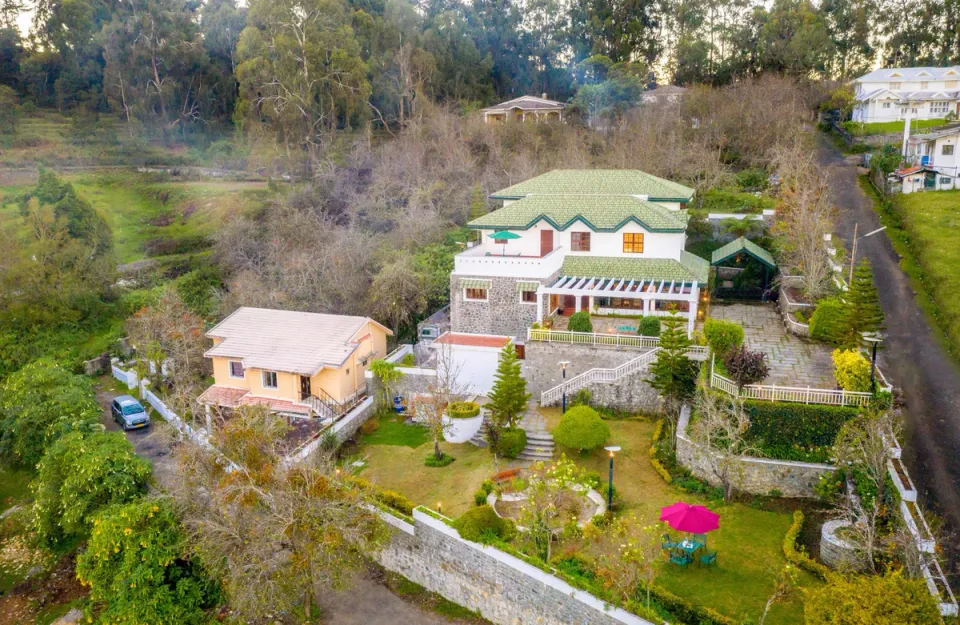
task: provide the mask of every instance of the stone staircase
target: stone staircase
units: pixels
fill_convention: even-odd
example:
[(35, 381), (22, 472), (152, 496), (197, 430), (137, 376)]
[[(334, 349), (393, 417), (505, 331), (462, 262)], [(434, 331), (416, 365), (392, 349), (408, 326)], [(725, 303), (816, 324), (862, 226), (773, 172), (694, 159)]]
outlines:
[(560, 402), (564, 393), (571, 396), (580, 389), (595, 383), (614, 383), (645, 368), (656, 359), (659, 347), (652, 349), (637, 357), (630, 360), (616, 368), (594, 368), (574, 377), (568, 379), (556, 386), (541, 393), (541, 405), (546, 406)]
[(480, 448), (486, 448), (489, 444), (487, 439), (487, 435), (489, 427), (489, 418), (485, 412), (481, 427), (473, 437), (468, 441), (471, 443)]
[(527, 431), (527, 445), (523, 451), (519, 454), (518, 459), (533, 462), (542, 461), (547, 462), (553, 460), (554, 450), (554, 441), (552, 435), (545, 431)]

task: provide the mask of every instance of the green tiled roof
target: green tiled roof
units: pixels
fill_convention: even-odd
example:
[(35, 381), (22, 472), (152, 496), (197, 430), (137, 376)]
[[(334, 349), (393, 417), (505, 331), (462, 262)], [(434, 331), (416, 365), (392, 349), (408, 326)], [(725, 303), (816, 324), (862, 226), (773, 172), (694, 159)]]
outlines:
[(733, 256), (744, 251), (772, 269), (778, 267), (772, 256), (768, 251), (749, 240), (744, 237), (741, 237), (715, 250), (712, 254), (711, 264), (716, 265), (721, 263)]
[(645, 280), (685, 282), (697, 282), (704, 285), (708, 282), (709, 263), (703, 259), (683, 251), (680, 261), (672, 259), (580, 256), (567, 256), (562, 264), (561, 275), (568, 276), (606, 278), (633, 280)]
[(646, 195), (652, 200), (686, 202), (693, 196), (694, 190), (683, 185), (654, 176), (638, 170), (567, 170), (559, 169), (537, 176), (491, 194), (491, 199), (518, 199), (531, 194), (604, 195)]
[(469, 222), (470, 228), (526, 230), (542, 219), (558, 230), (563, 230), (576, 223), (580, 222), (597, 232), (615, 232), (628, 222), (635, 222), (652, 232), (684, 232), (689, 217), (687, 211), (672, 210), (654, 203), (627, 196), (602, 196), (546, 195), (533, 194)]
[(540, 282), (534, 281), (517, 281), (517, 292), (532, 291), (537, 291), (541, 284)]
[(461, 278), (458, 282), (458, 286), (461, 288), (489, 289), (492, 280), (487, 279), (467, 278)]

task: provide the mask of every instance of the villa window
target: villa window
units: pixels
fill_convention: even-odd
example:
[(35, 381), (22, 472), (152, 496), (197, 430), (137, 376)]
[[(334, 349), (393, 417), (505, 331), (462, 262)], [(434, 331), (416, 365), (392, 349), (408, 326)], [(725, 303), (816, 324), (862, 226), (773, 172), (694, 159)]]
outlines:
[(521, 301), (524, 303), (530, 303), (537, 304), (537, 291), (528, 291), (524, 290), (526, 291), (521, 291)]
[(891, 82), (889, 88), (892, 90), (897, 90), (902, 88), (902, 83), (898, 82)]
[(640, 310), (644, 310), (644, 300), (637, 298), (596, 298), (597, 307), (604, 308)]
[(591, 249), (591, 232), (571, 232), (571, 251), (578, 252), (589, 252)]
[(923, 82), (920, 82), (920, 88), (921, 90), (925, 90), (929, 88), (928, 87), (929, 83), (925, 81), (921, 81)]
[(623, 233), (623, 253), (643, 253), (644, 249), (644, 233)]
[(508, 240), (506, 239), (494, 239), (494, 243), (500, 245), (504, 245), (508, 243)]
[(241, 361), (229, 361), (229, 371), (230, 377), (235, 378), (244, 378), (244, 369)]
[(930, 103), (930, 109), (931, 113), (947, 114), (948, 109), (948, 102), (944, 101), (938, 101)]
[(262, 384), (264, 388), (271, 389), (278, 389), (278, 384), (277, 373), (273, 371), (262, 371)]
[(472, 301), (487, 301), (487, 289), (483, 288), (465, 288), (465, 299)]
[(954, 145), (950, 144), (943, 144), (941, 150), (941, 154), (945, 156), (954, 154)]
[(946, 81), (945, 85), (947, 89), (956, 89), (958, 86), (958, 81), (954, 80), (950, 80), (952, 81)]
[(882, 106), (885, 109), (887, 109), (891, 108), (891, 103), (889, 102), (884, 102), (883, 101)]
[(666, 300), (657, 300), (655, 304), (655, 310), (662, 312), (689, 312), (690, 308), (690, 303), (686, 301)]

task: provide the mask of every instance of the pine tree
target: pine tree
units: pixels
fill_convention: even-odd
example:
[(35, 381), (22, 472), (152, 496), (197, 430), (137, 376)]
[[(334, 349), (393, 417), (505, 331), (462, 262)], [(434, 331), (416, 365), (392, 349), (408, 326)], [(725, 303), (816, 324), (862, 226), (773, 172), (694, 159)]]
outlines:
[(685, 328), (686, 320), (678, 314), (671, 314), (662, 320), (662, 328), (657, 359), (651, 366), (652, 377), (647, 381), (651, 386), (659, 391), (667, 403), (667, 416), (674, 420), (679, 412), (679, 407), (683, 401), (693, 396), (698, 369), (697, 364), (685, 354), (691, 343)]
[(512, 343), (508, 343), (501, 352), (500, 358), (492, 389), (488, 396), (489, 400), (486, 406), (491, 413), (492, 429), (499, 431), (503, 427), (516, 427), (520, 418), (526, 411), (528, 403), (532, 395), (527, 392), (527, 381), (521, 376), (521, 363), (517, 357), (515, 347)]
[(488, 211), (486, 200), (481, 185), (478, 183), (474, 185), (470, 203), (470, 220), (476, 219), (486, 214)]
[(878, 290), (874, 283), (872, 268), (868, 260), (864, 257), (855, 267), (852, 282), (845, 296), (847, 307), (847, 327), (845, 335), (845, 345), (849, 347), (858, 347), (861, 343), (863, 333), (883, 330), (884, 315), (880, 304)]

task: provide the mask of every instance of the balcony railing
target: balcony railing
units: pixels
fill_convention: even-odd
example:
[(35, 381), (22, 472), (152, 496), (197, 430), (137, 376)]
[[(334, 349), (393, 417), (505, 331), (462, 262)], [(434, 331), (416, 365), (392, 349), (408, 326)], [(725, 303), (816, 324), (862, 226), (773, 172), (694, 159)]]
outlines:
[(476, 246), (455, 256), (455, 274), (464, 275), (495, 276), (523, 278), (547, 278), (559, 271), (562, 265), (565, 251), (563, 247), (554, 248), (551, 252), (541, 257), (503, 255), (480, 246)]

